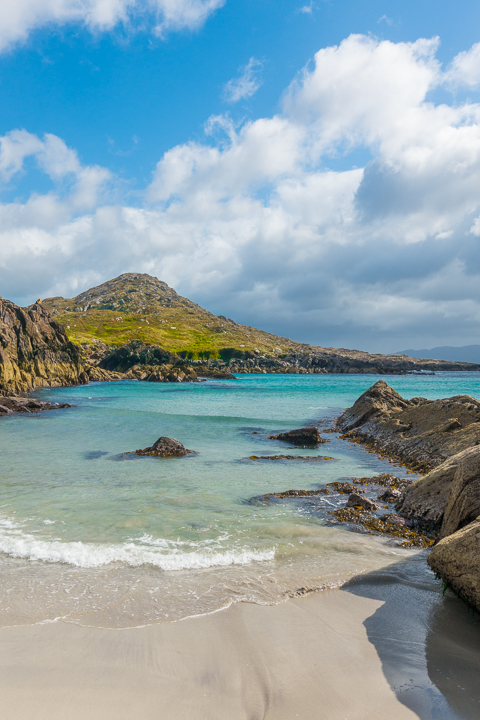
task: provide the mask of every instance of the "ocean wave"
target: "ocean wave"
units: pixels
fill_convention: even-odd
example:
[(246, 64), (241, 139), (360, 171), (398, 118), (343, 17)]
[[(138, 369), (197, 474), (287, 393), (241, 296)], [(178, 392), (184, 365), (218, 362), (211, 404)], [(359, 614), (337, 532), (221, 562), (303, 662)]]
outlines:
[(154, 544), (147, 545), (143, 544), (139, 545), (132, 541), (114, 545), (86, 543), (80, 541), (72, 542), (63, 542), (59, 540), (47, 541), (23, 532), (13, 522), (3, 521), (0, 525), (0, 552), (11, 557), (55, 563), (64, 563), (83, 568), (94, 568), (116, 563), (123, 563), (131, 566), (152, 565), (166, 571), (192, 569), (248, 564), (253, 562), (273, 560), (275, 553), (275, 549), (257, 550), (249, 548), (238, 548), (215, 550), (207, 548), (189, 552), (174, 550), (161, 553), (160, 547), (165, 548), (169, 541), (159, 541), (157, 550)]

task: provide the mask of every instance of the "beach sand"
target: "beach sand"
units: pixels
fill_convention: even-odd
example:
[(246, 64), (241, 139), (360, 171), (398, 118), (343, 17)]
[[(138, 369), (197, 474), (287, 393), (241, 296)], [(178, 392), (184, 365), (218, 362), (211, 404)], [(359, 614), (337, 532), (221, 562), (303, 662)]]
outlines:
[(408, 720), (416, 717), (425, 720), (473, 720), (480, 717), (480, 624), (455, 597), (444, 598), (414, 579), (406, 583), (393, 568), (359, 577), (340, 589), (314, 593), (272, 607), (241, 603), (210, 615), (126, 630), (110, 630), (77, 626), (63, 621), (40, 625), (0, 629), (0, 717), (5, 720), (295, 720)]

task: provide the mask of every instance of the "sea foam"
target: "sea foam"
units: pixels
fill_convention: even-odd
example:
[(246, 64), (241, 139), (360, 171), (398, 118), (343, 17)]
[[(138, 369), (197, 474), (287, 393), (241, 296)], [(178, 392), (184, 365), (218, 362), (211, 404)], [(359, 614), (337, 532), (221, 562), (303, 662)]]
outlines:
[(51, 540), (44, 540), (24, 532), (11, 520), (0, 520), (0, 552), (12, 557), (56, 563), (64, 563), (83, 568), (92, 568), (104, 566), (113, 563), (122, 563), (135, 567), (148, 564), (166, 571), (215, 567), (234, 565), (244, 565), (253, 562), (273, 560), (275, 553), (275, 549), (259, 550), (248, 548), (240, 548), (224, 550), (206, 548), (190, 551), (180, 551), (176, 546), (180, 544), (166, 540), (143, 537), (139, 542), (131, 541), (113, 545), (86, 543), (81, 541), (65, 542), (57, 539)]

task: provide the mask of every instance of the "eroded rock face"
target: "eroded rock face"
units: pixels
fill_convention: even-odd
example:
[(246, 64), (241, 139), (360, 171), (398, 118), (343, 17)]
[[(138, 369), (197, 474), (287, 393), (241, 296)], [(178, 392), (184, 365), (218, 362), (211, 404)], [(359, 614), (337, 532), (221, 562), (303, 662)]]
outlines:
[(436, 545), (428, 556), (427, 561), (433, 571), (440, 577), (459, 595), (480, 611), (480, 517), (463, 528), (443, 539)]
[[(425, 526), (437, 533), (442, 527), (442, 536), (448, 534), (443, 526), (448, 506), (448, 524), (449, 532), (453, 532), (461, 527), (460, 523), (469, 516), (472, 520), (480, 513), (480, 509), (472, 516), (469, 503), (473, 503), (473, 507), (480, 507), (479, 501), (474, 502), (474, 495), (480, 499), (479, 485), (474, 482), (476, 469), (480, 472), (480, 446), (465, 450), (453, 456), (422, 478), (416, 481), (405, 490), (396, 508), (405, 517), (419, 521)], [(457, 499), (461, 497), (461, 502), (457, 505)], [(455, 486), (455, 494), (451, 493)]]
[(35, 304), (29, 308), (23, 309), (11, 302), (0, 298), (0, 389), (11, 393), (27, 391), (37, 387), (50, 386), (64, 386), (80, 384), (88, 381), (80, 355), (75, 345), (69, 341), (62, 326), (53, 319), (48, 311), (40, 304)]
[(322, 438), (316, 426), (308, 426), (301, 428), (277, 434), (278, 435), (268, 436), (272, 439), (280, 440), (298, 446), (315, 446), (321, 443), (328, 442), (328, 441)]
[(184, 447), (182, 443), (174, 439), (162, 436), (150, 447), (134, 451), (138, 455), (144, 455), (160, 457), (178, 457), (193, 454), (194, 451), (189, 450)]
[(461, 454), (462, 458), (458, 465), (454, 476), (444, 514), (440, 537), (447, 537), (475, 520), (480, 514), (480, 447), (476, 447)]
[(336, 428), (351, 438), (366, 444), (376, 451), (382, 453), (420, 471), (427, 471), (439, 465), (452, 456), (480, 442), (480, 402), (472, 397), (464, 395), (433, 401), (429, 401), (423, 398), (404, 399), (383, 381), (378, 381), (357, 400), (353, 406), (345, 411), (336, 421)]

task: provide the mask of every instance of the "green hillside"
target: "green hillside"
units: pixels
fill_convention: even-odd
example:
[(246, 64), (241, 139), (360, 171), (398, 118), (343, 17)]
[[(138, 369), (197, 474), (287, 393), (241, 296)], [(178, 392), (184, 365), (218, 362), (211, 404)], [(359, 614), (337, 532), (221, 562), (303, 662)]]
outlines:
[(147, 274), (126, 273), (70, 299), (56, 297), (44, 299), (43, 303), (66, 328), (69, 339), (78, 344), (90, 343), (97, 339), (109, 345), (119, 346), (133, 340), (139, 340), (148, 344), (158, 344), (173, 352), (196, 358), (208, 356), (229, 359), (235, 352), (258, 351), (274, 356), (296, 349), (307, 349), (308, 346), (237, 323), (223, 316), (216, 316), (193, 302), (179, 295), (165, 283)]

